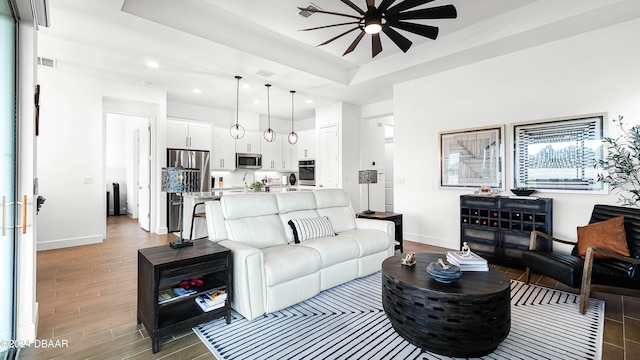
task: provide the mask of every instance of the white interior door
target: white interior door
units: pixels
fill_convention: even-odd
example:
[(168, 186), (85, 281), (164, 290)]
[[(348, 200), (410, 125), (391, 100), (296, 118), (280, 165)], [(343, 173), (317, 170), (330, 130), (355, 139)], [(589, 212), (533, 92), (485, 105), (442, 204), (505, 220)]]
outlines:
[(338, 130), (337, 125), (331, 125), (320, 129), (319, 136), (318, 157), (316, 163), (316, 169), (318, 173), (318, 186), (325, 188), (337, 188), (339, 183), (339, 158)]
[(150, 231), (150, 170), (151, 166), (150, 151), (150, 126), (147, 122), (147, 126), (141, 126), (139, 130), (138, 153), (138, 220), (140, 227), (146, 231)]

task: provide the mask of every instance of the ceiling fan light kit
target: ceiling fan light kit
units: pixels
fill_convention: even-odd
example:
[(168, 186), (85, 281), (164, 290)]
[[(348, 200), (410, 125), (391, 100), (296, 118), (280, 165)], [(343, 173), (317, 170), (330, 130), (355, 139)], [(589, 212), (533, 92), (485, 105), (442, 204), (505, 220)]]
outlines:
[(237, 81), (236, 114), (236, 123), (230, 129), (230, 133), (233, 138), (238, 139), (242, 138), (245, 134), (245, 130), (239, 123), (239, 83), (241, 78), (242, 80), (242, 77), (236, 75), (235, 78)]
[(267, 130), (265, 130), (264, 134), (264, 138), (267, 142), (271, 142), (275, 141), (276, 137), (276, 133), (270, 126), (270, 105), (269, 90), (271, 86), (271, 84), (264, 84), (267, 89), (267, 96), (268, 116), (268, 126)]
[(306, 8), (299, 7), (300, 10), (350, 18), (358, 21), (346, 22), (311, 28), (304, 29), (300, 31), (308, 31), (347, 25), (354, 25), (356, 26), (318, 45), (323, 46), (356, 30), (361, 30), (342, 56), (353, 51), (357, 46), (365, 34), (370, 34), (372, 41), (372, 58), (382, 52), (382, 45), (379, 32), (382, 32), (405, 53), (412, 45), (412, 41), (394, 29), (395, 28), (435, 40), (438, 35), (439, 27), (417, 23), (408, 22), (403, 20), (453, 19), (457, 17), (457, 9), (452, 5), (446, 5), (420, 9), (415, 8), (435, 0), (405, 0), (393, 5), (396, 0), (383, 0), (376, 9), (374, 0), (366, 0), (366, 12), (349, 0), (340, 0), (359, 14), (354, 15), (322, 10), (310, 7)]

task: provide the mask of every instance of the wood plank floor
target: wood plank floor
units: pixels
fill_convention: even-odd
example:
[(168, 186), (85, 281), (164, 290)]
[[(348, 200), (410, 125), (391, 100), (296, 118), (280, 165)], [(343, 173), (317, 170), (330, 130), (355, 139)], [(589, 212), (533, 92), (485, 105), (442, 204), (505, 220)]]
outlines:
[[(68, 340), (68, 348), (22, 348), (19, 354), (20, 359), (215, 359), (192, 331), (185, 331), (161, 342), (160, 351), (153, 355), (151, 351), (151, 342), (145, 328), (136, 321), (137, 250), (141, 248), (164, 245), (175, 239), (172, 235), (159, 236), (147, 233), (140, 229), (135, 221), (124, 216), (108, 217), (107, 239), (100, 244), (37, 252), (37, 298), (39, 309), (38, 340)], [(603, 359), (625, 359), (625, 349), (627, 360), (639, 358), (640, 350), (640, 299), (612, 295), (594, 294), (606, 302), (606, 312)], [(422, 251), (443, 252), (447, 249), (411, 242), (405, 242), (405, 251)], [(540, 285), (572, 291), (561, 284), (547, 278), (536, 276), (535, 281)], [(502, 268), (512, 279), (522, 279), (523, 271), (518, 269)]]

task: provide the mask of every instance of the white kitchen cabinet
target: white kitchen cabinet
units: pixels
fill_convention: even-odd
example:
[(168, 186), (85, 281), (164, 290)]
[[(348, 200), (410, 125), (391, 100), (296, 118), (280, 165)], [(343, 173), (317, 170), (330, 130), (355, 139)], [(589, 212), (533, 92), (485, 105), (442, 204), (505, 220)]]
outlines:
[(282, 142), (282, 169), (285, 171), (297, 171), (297, 143), (293, 145), (289, 143), (285, 137)]
[(297, 133), (299, 137), (297, 144), (297, 159), (315, 159), (316, 157), (317, 138), (315, 129), (308, 130), (304, 130)]
[(263, 139), (261, 144), (261, 148), (263, 157), (262, 170), (284, 171), (297, 171), (297, 158), (293, 158), (297, 156), (296, 149), (296, 145), (291, 145), (285, 136), (280, 136), (279, 133), (274, 142), (268, 142)]
[(244, 136), (240, 139), (236, 140), (235, 151), (238, 153), (261, 153), (261, 145), (262, 133), (258, 131), (249, 131), (247, 130)]
[(189, 148), (192, 150), (202, 150), (211, 151), (211, 131), (212, 127), (211, 124), (199, 123), (189, 123)]
[(212, 139), (211, 168), (213, 170), (236, 170), (235, 157), (235, 146), (236, 140), (229, 134), (229, 128), (219, 127), (212, 127)]
[(180, 120), (167, 120), (167, 148), (171, 148), (197, 150), (202, 150), (211, 151), (211, 124), (184, 121)]
[(262, 154), (262, 170), (270, 170), (277, 171), (283, 169), (282, 164), (282, 138), (281, 134), (278, 134), (273, 142), (268, 142), (262, 138), (261, 148)]

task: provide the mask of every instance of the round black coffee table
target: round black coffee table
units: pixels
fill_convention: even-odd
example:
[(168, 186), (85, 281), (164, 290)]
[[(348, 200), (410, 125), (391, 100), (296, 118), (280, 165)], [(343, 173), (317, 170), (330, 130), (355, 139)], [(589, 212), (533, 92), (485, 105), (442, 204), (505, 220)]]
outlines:
[(487, 272), (464, 272), (459, 280), (450, 284), (439, 283), (426, 273), (426, 266), (439, 258), (446, 259), (445, 254), (416, 253), (416, 265), (409, 267), (401, 265), (402, 254), (385, 259), (382, 265), (382, 301), (385, 312), (396, 332), (411, 343), (427, 351), (454, 357), (478, 357), (491, 353), (507, 336), (510, 330), (510, 279), (505, 273), (491, 267)]

